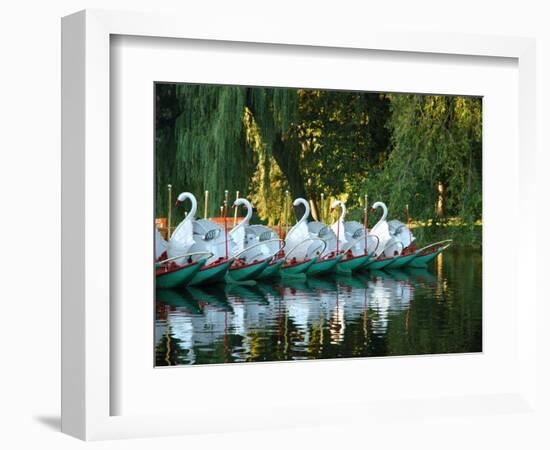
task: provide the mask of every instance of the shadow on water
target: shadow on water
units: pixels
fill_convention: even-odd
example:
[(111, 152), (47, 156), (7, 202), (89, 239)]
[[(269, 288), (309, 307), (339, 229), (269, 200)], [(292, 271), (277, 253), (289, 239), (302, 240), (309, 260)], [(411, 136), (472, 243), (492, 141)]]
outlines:
[(379, 356), (474, 352), (482, 351), (481, 253), (460, 249), (449, 249), (425, 269), (405, 269), (390, 271), (370, 271), (341, 276), (287, 278), (250, 285), (224, 284), (175, 290), (157, 291), (155, 330), (156, 365), (175, 365)]

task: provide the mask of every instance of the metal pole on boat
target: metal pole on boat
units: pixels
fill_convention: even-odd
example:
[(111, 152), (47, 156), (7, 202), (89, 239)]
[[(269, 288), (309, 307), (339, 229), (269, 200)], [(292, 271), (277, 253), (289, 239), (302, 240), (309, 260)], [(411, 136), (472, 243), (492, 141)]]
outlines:
[(337, 234), (336, 251), (337, 256), (339, 253), (339, 243), (340, 225), (340, 221), (338, 217), (337, 222)]
[[(237, 226), (236, 225), (238, 214), (238, 205), (236, 205), (235, 208), (233, 223), (233, 227)], [(239, 197), (239, 192), (237, 189), (236, 193), (236, 197), (235, 199), (236, 201)]]
[(204, 208), (204, 218), (207, 219), (208, 217), (208, 203), (209, 191), (207, 190), (205, 190), (204, 195), (205, 199)]
[(365, 245), (364, 243), (365, 249), (365, 254), (369, 253), (368, 252), (367, 232), (367, 217), (368, 199), (368, 195), (365, 195), (364, 198), (364, 233)]
[(224, 200), (223, 213), (224, 226), (225, 240), (225, 247), (226, 259), (228, 259), (228, 242), (227, 235), (228, 237), (227, 228), (227, 214), (228, 196), (228, 192), (229, 191), (225, 190)]
[(325, 223), (324, 220), (325, 211), (324, 208), (324, 193), (321, 193), (320, 198), (320, 222)]
[(289, 192), (287, 189), (285, 192), (284, 211), (284, 223), (285, 237), (287, 232), (288, 226), (288, 206)]
[(168, 205), (167, 226), (167, 239), (170, 239), (171, 233), (171, 228), (172, 208), (172, 186), (173, 185), (169, 184), (167, 185), (168, 191)]
[(410, 241), (409, 245), (412, 245), (412, 233), (410, 227), (410, 221), (409, 206), (410, 205), (406, 204), (406, 210), (407, 228), (408, 228), (410, 237), (409, 236), (411, 243)]

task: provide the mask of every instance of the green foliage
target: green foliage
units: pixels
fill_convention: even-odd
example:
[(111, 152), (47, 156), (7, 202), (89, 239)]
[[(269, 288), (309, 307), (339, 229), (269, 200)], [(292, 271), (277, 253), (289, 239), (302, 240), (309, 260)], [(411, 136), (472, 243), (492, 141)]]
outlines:
[[(482, 114), (480, 98), (392, 94), (317, 90), (181, 84), (156, 84), (156, 216), (167, 216), (166, 184), (172, 184), (175, 195), (185, 190), (195, 193), (199, 202), (198, 215), (204, 212), (203, 192), (209, 190), (209, 216), (217, 215), (226, 189), (232, 202), (236, 191), (252, 200), (261, 220), (271, 224), (280, 223), (283, 217), (284, 192), (289, 189), (292, 199), (301, 196), (311, 199), (318, 208), (322, 192), (327, 207), (332, 197), (346, 201), (351, 218), (362, 219), (362, 197), (368, 193), (370, 202), (383, 199), (388, 205), (391, 217), (405, 219), (405, 205), (409, 204), (412, 217), (422, 220), (436, 219), (441, 223), (454, 216), (470, 224), (481, 218), (482, 152)], [(183, 209), (179, 207), (173, 223), (183, 218)]]
[[(481, 99), (477, 98), (392, 94), (390, 98), (391, 115), (387, 125), (391, 135), (392, 148), (382, 169), (374, 173), (364, 184), (372, 198), (384, 198), (393, 215), (404, 218), (405, 205), (409, 204), (414, 217), (420, 219), (444, 219), (448, 217), (459, 217), (469, 223), (481, 217), (482, 152)], [(443, 192), (438, 191), (439, 185)]]

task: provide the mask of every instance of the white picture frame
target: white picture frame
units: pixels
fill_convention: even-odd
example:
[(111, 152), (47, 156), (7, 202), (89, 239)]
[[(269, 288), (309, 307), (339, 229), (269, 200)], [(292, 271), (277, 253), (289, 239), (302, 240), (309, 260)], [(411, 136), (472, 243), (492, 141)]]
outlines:
[[(428, 33), (424, 34), (353, 30), (337, 36), (326, 36), (321, 31), (287, 30), (283, 32), (275, 28), (252, 29), (221, 23), (206, 25), (202, 21), (167, 15), (88, 10), (65, 17), (62, 23), (62, 177), (62, 431), (85, 440), (169, 435), (198, 432), (262, 428), (268, 413), (258, 409), (245, 424), (226, 416), (213, 414), (207, 424), (177, 412), (158, 414), (135, 413), (113, 415), (113, 390), (121, 388), (113, 381), (111, 369), (113, 363), (112, 336), (118, 333), (112, 321), (111, 248), (111, 186), (117, 175), (111, 171), (110, 148), (112, 144), (110, 109), (112, 105), (111, 78), (111, 42), (113, 35), (273, 45), (297, 46), (336, 53), (352, 49), (407, 54), (411, 60), (439, 55), (454, 57), (506, 58), (517, 62), (518, 160), (519, 173), (513, 207), (518, 207), (521, 197), (526, 220), (536, 223), (534, 186), (529, 182), (529, 174), (535, 170), (535, 47), (533, 39)], [(518, 308), (515, 334), (520, 367), (505, 390), (485, 396), (466, 391), (461, 399), (422, 395), (426, 401), (436, 401), (441, 414), (458, 411), (462, 414), (497, 412), (504, 403), (518, 413), (534, 407), (536, 395), (536, 332), (524, 310)], [(302, 406), (277, 404), (279, 413), (273, 417), (269, 426), (308, 425), (312, 423), (333, 424), (351, 417), (367, 419), (391, 408), (389, 402), (403, 401), (411, 414), (422, 408), (418, 399), (402, 397), (370, 403), (359, 396), (357, 401), (346, 404), (347, 411), (331, 414), (321, 406), (307, 401)], [(274, 371), (280, 376), (288, 375), (288, 364), (268, 365), (245, 365), (262, 377)], [(522, 306), (530, 312), (536, 309), (536, 290), (527, 283), (522, 294)], [(528, 270), (534, 270), (536, 255), (534, 247), (524, 246), (518, 249), (517, 259), (533, 261)], [(527, 268), (518, 265), (515, 280), (509, 280), (516, 288), (512, 294), (517, 301), (521, 279), (528, 276)], [(303, 371), (311, 373), (321, 367), (305, 364)], [(390, 363), (396, 371), (403, 362), (393, 357)], [(348, 370), (358, 370), (361, 362), (351, 361)], [(227, 367), (215, 367), (214, 371), (237, 371)]]

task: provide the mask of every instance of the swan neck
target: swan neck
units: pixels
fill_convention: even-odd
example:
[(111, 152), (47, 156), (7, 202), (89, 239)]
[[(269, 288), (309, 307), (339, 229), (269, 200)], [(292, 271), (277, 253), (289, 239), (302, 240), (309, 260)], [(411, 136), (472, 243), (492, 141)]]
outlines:
[(341, 211), (340, 220), (343, 224), (347, 211), (346, 207), (344, 203), (341, 203), (340, 205), (341, 207)]
[(388, 211), (387, 207), (383, 202), (382, 204), (383, 214), (381, 220), (381, 221), (385, 221), (387, 217)]
[(305, 210), (303, 215), (301, 219), (299, 220), (298, 224), (301, 224), (307, 220), (310, 214), (310, 207), (308, 202), (303, 200), (301, 200), (300, 203), (304, 206)]
[(191, 195), (187, 195), (186, 198), (190, 200), (191, 204), (191, 209), (183, 221), (184, 222), (186, 222), (190, 220), (193, 220), (196, 213), (197, 207), (197, 202), (195, 197)]
[(388, 207), (384, 204), (385, 203), (379, 202), (377, 206), (380, 206), (382, 209), (383, 213), (381, 217), (373, 228), (375, 228), (386, 220), (388, 211), (387, 208)]
[(244, 226), (249, 224), (249, 222), (252, 217), (253, 212), (251, 203), (246, 200), (246, 201), (243, 202), (243, 205), (246, 209), (246, 214), (244, 219), (238, 223), (236, 227), (234, 228), (233, 228), (232, 232), (234, 232)]

